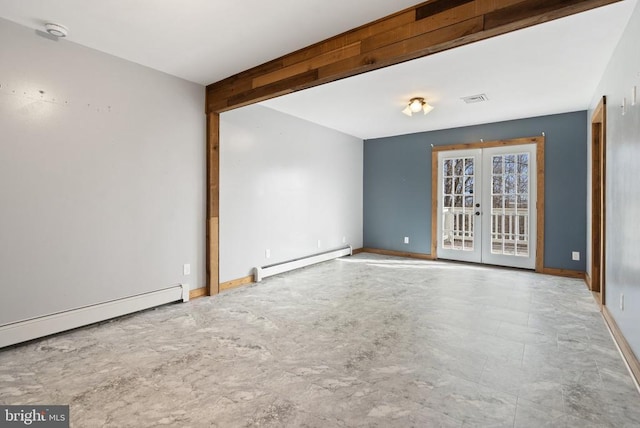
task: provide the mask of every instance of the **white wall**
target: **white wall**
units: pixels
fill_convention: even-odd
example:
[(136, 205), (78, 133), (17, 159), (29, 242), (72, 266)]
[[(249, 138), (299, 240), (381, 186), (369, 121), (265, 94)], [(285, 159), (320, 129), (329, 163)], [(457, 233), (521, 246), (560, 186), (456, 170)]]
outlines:
[[(205, 164), (204, 87), (75, 44), (67, 40), (53, 41), (6, 20), (0, 20), (0, 291), (0, 325), (164, 288), (183, 282), (195, 287), (204, 286)], [(192, 276), (182, 277), (182, 263), (191, 263)]]
[[(606, 159), (607, 163), (606, 206), (606, 298), (607, 306), (632, 348), (636, 356), (640, 357), (640, 177), (640, 51), (638, 43), (640, 39), (640, 2), (636, 8), (604, 74), (592, 102), (590, 114), (604, 94), (607, 98), (607, 148)], [(633, 85), (638, 87), (639, 102), (633, 107), (630, 102)], [(627, 111), (625, 115), (621, 114), (621, 103), (626, 96), (627, 102)], [(625, 306), (623, 311), (619, 306), (620, 294), (624, 294)]]
[[(220, 177), (220, 281), (224, 282), (250, 275), (253, 267), (266, 265), (312, 254), (342, 246), (343, 238), (356, 249), (362, 247), (363, 140), (257, 105), (253, 105), (221, 114)], [(271, 259), (265, 257), (265, 249), (270, 249)]]

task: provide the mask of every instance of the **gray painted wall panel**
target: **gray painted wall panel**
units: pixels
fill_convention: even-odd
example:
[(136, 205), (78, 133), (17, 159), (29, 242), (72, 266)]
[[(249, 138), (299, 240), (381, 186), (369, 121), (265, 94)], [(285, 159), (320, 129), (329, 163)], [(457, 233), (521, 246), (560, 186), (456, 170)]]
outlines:
[[(370, 140), (365, 140), (364, 151), (364, 246), (399, 251), (404, 251), (431, 254), (431, 143), (435, 146), (514, 138), (540, 135), (543, 131), (546, 136), (546, 153), (545, 168), (546, 182), (545, 267), (585, 271), (586, 230), (587, 118), (586, 111), (517, 120)], [(571, 251), (580, 251), (582, 256), (580, 262), (571, 260)], [(410, 236), (410, 244), (403, 244), (403, 236)]]
[[(640, 96), (640, 58), (638, 44), (640, 37), (640, 4), (638, 4), (603, 76), (592, 102), (593, 109), (604, 94), (607, 98), (607, 124), (606, 247), (606, 300), (608, 308), (637, 357), (640, 358), (640, 230), (638, 222), (640, 218), (640, 167), (640, 97), (635, 106), (631, 105), (631, 91), (634, 86), (638, 87), (638, 96)], [(626, 114), (622, 116), (621, 109), (623, 98), (627, 100)], [(624, 295), (624, 311), (620, 306), (620, 295)]]
[[(187, 283), (192, 287), (204, 286), (205, 188), (205, 154), (204, 87), (64, 40), (52, 41), (36, 35), (33, 31), (0, 18), (0, 196), (0, 325)], [(183, 276), (183, 263), (191, 263), (191, 276)]]
[[(362, 172), (363, 140), (259, 105), (252, 105), (221, 114), (220, 134), (220, 281), (227, 281), (251, 275), (253, 268), (281, 262), (344, 246), (343, 240), (355, 248), (362, 247)], [(266, 248), (271, 254), (266, 259)]]

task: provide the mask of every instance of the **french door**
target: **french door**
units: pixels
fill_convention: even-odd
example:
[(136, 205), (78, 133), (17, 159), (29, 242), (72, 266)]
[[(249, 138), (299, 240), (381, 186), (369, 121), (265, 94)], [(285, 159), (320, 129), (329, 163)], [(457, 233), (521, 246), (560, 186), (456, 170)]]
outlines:
[(536, 144), (464, 150), (438, 151), (438, 204), (437, 229), (438, 249), (438, 258), (515, 267), (534, 269), (536, 257)]

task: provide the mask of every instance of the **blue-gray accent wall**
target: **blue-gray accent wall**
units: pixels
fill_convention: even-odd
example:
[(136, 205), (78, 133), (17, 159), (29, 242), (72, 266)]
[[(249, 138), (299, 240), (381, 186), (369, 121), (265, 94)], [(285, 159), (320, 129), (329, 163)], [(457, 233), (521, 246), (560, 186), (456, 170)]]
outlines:
[[(398, 136), (367, 140), (364, 144), (364, 168), (363, 233), (364, 247), (425, 254), (431, 254), (431, 154), (431, 145), (436, 146), (527, 137), (545, 134), (545, 232), (544, 267), (585, 271), (587, 215), (587, 111), (575, 112)], [(581, 261), (572, 261), (571, 251), (580, 251)], [(410, 237), (409, 244), (404, 244), (404, 237)], [(428, 117), (415, 119), (428, 121)]]

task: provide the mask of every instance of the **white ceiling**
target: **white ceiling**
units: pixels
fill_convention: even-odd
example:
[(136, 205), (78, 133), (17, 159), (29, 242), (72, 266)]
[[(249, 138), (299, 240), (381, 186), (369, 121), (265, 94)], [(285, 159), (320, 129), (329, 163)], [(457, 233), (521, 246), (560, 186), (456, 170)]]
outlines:
[[(635, 0), (625, 1), (430, 56), (263, 102), (265, 106), (365, 139), (449, 128), (588, 109), (603, 72), (636, 4)], [(435, 109), (426, 116), (421, 114), (408, 117), (401, 113), (410, 97), (424, 96)], [(490, 101), (476, 104), (465, 104), (460, 98), (485, 93)]]
[(217, 81), (268, 61), (419, 3), (417, 0), (241, 0), (0, 0), (0, 17), (7, 19), (31, 28), (42, 30), (45, 22), (59, 23), (69, 28), (68, 40), (204, 85)]
[[(605, 7), (420, 59), (264, 102), (265, 106), (362, 138), (372, 138), (587, 109), (603, 71), (638, 0), (625, 0)], [(211, 83), (332, 36), (421, 2), (412, 0), (272, 0), (268, 2), (255, 0), (99, 0), (0, 0), (0, 17), (40, 30), (47, 20), (65, 25), (70, 29), (68, 40), (201, 84)], [(399, 113), (412, 96), (425, 96), (435, 108), (429, 115), (408, 117)], [(465, 105), (459, 98), (486, 92), (490, 102)]]

